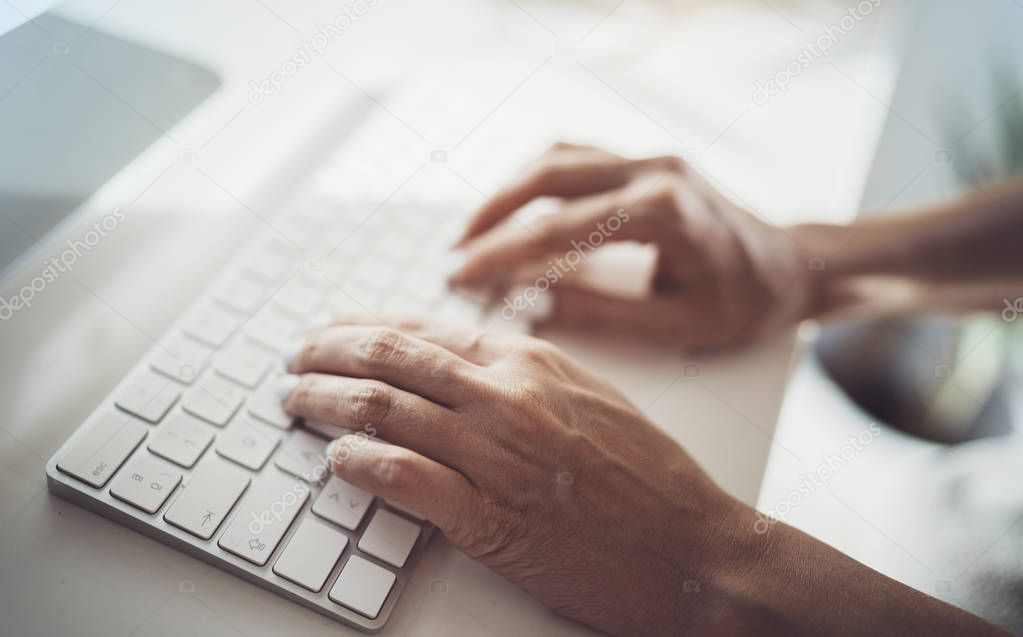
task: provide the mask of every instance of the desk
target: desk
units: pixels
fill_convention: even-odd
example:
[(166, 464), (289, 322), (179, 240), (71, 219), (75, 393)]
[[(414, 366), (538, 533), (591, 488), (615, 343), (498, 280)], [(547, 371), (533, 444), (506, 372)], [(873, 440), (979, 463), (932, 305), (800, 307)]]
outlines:
[[(560, 138), (599, 143), (629, 154), (684, 153), (726, 191), (778, 224), (797, 220), (793, 210), (818, 219), (852, 214), (885, 111), (875, 98), (889, 90), (894, 71), (882, 53), (853, 48), (832, 60), (847, 75), (816, 67), (762, 108), (751, 103), (753, 80), (771, 75), (820, 24), (815, 14), (784, 18), (758, 3), (727, 5), (673, 24), (647, 4), (451, 2), (444, 5), (380, 0), (323, 56), (257, 105), (249, 101), (250, 82), (266, 77), (293, 53), (295, 42), (338, 14), (336, 3), (173, 2), (144, 4), (84, 2), (67, 11), (73, 18), (211, 64), (225, 82), (219, 92), (89, 200), (82, 221), (118, 206), (128, 208), (130, 221), (87, 255), (71, 276), (51, 284), (33, 307), (0, 326), (4, 364), (0, 398), (5, 410), (0, 438), (0, 605), (5, 633), (16, 635), (331, 635), (352, 633), (346, 628), (46, 493), (42, 464), (232, 253), (230, 247), (253, 231), (306, 174), (317, 173), (314, 190), (373, 200), (393, 196), (475, 206), (523, 160)], [(755, 502), (794, 348), (791, 336), (702, 363), (697, 376), (681, 374), (690, 360), (660, 358), (653, 370), (646, 355), (552, 335), (558, 343), (603, 372), (683, 444), (727, 490), (749, 503)], [(589, 634), (589, 630), (557, 617), (437, 537), (427, 552), (384, 634)], [(7, 284), (8, 295), (34, 273), (26, 271)], [(195, 164), (178, 162), (182, 148), (197, 152)], [(444, 164), (427, 161), (435, 149), (447, 152)], [(50, 255), (63, 236), (42, 249)]]

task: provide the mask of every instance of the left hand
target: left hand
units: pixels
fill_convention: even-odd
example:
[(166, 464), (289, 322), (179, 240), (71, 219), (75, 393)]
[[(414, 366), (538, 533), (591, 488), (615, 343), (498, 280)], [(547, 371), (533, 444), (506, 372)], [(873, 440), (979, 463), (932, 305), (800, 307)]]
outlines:
[[(816, 279), (808, 269), (807, 256), (788, 230), (765, 222), (722, 195), (679, 157), (656, 157), (632, 160), (592, 147), (560, 143), (543, 154), (477, 212), (470, 221), (460, 242), (466, 263), (451, 276), (454, 283), (476, 284), (510, 276), (543, 292), (551, 309), (548, 322), (574, 328), (601, 328), (652, 334), (665, 344), (682, 347), (721, 347), (747, 342), (795, 324), (816, 312)], [(637, 284), (634, 298), (618, 297), (579, 283), (575, 266), (601, 245), (623, 241), (646, 244), (656, 247), (658, 261), (651, 281)], [(518, 208), (540, 197), (556, 197), (560, 202), (558, 210), (529, 228), (511, 217)], [(513, 307), (534, 299), (507, 299)], [(543, 270), (540, 278), (529, 270)]]

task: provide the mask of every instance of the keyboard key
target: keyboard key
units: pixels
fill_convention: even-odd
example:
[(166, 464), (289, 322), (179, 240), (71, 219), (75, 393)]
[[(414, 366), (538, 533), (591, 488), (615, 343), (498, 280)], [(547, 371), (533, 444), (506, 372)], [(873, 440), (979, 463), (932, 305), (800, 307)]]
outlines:
[(335, 476), (331, 476), (311, 508), (314, 514), (350, 530), (355, 530), (362, 520), (373, 501), (375, 496), (346, 482)]
[(209, 540), (220, 526), (232, 508), (249, 484), (251, 478), (242, 471), (211, 455), (196, 471), (187, 482), (182, 493), (172, 504), (164, 517), (167, 522), (205, 540)]
[(208, 426), (191, 416), (180, 411), (171, 414), (168, 419), (150, 439), (148, 446), (149, 451), (178, 465), (185, 468), (191, 468), (210, 445), (214, 437), (213, 433), (208, 430)]
[(300, 327), (299, 322), (294, 317), (290, 317), (273, 307), (269, 307), (253, 318), (246, 326), (246, 333), (249, 340), (277, 354), (294, 339), (299, 335)]
[(308, 515), (302, 522), (273, 567), (273, 572), (313, 592), (320, 592), (327, 578), (337, 563), (348, 543), (348, 536)]
[(111, 485), (111, 495), (151, 514), (155, 513), (164, 503), (181, 481), (181, 474), (162, 463), (150, 457), (143, 452), (131, 460)]
[(234, 332), (241, 323), (241, 319), (228, 311), (214, 307), (207, 307), (195, 313), (187, 322), (184, 329), (188, 335), (201, 341), (214, 348), (220, 347)]
[(149, 372), (143, 372), (130, 382), (126, 388), (120, 391), (115, 400), (115, 404), (123, 410), (151, 423), (158, 423), (181, 395), (181, 387), (163, 376)]
[(80, 429), (58, 462), (57, 466), (59, 470), (97, 488), (103, 487), (145, 437), (148, 431), (146, 426), (129, 416), (113, 411), (104, 411), (97, 417)]
[(275, 302), (283, 309), (299, 317), (309, 317), (323, 302), (322, 293), (306, 285), (292, 283), (277, 293), (274, 297)]
[(271, 472), (252, 488), (240, 506), (237, 514), (217, 543), (220, 547), (248, 561), (261, 566), (267, 562), (308, 498), (309, 492), (307, 485)]
[(284, 411), (282, 404), (275, 387), (277, 376), (272, 374), (265, 383), (250, 396), (246, 407), (249, 414), (258, 419), (281, 429), (290, 429), (294, 419)]
[(396, 567), (402, 567), (415, 544), (420, 532), (420, 526), (386, 509), (377, 508), (358, 545), (359, 550), (363, 551)]
[(236, 341), (220, 354), (215, 363), (216, 372), (248, 388), (255, 388), (270, 367), (272, 360), (269, 354), (258, 348), (254, 345), (244, 341)]
[(330, 463), (325, 454), (326, 440), (302, 430), (294, 430), (275, 457), (275, 465), (282, 470), (311, 484), (321, 484), (330, 474)]
[(219, 426), (225, 425), (241, 405), (244, 399), (244, 390), (226, 380), (213, 375), (207, 375), (203, 380), (187, 390), (182, 400), (182, 406), (185, 411), (210, 423)]
[(179, 336), (162, 347), (158, 347), (156, 353), (150, 362), (152, 369), (172, 379), (185, 384), (191, 384), (203, 369), (208, 361), (213, 350), (190, 338)]
[(411, 517), (415, 518), (420, 521), (425, 521), (424, 517), (418, 513), (412, 510), (393, 502), (385, 501), (390, 507), (395, 509)]
[(397, 577), (390, 571), (354, 554), (348, 560), (328, 595), (329, 599), (372, 619), (378, 615)]
[(256, 311), (261, 305), (265, 296), (263, 287), (249, 280), (236, 276), (230, 283), (219, 290), (216, 294), (216, 300), (221, 304), (230, 309), (242, 314), (250, 314)]
[(260, 470), (280, 442), (280, 434), (267, 427), (242, 419), (236, 419), (234, 423), (218, 438), (216, 451), (222, 456), (254, 471)]
[[(244, 268), (248, 271), (271, 282), (279, 282), (285, 279), (287, 275), (298, 270), (298, 259), (276, 252), (268, 250), (261, 252), (256, 258), (251, 258)], [(285, 250), (295, 250), (291, 244), (286, 244), (280, 249)]]
[(333, 440), (342, 436), (353, 433), (353, 430), (322, 421), (305, 419), (303, 422), (303, 429), (316, 433), (329, 440)]

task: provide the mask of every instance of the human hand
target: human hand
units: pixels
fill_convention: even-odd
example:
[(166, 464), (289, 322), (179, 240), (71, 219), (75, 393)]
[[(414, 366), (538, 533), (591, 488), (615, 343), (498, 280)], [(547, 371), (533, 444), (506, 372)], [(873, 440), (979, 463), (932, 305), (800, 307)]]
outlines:
[(589, 374), (552, 345), (530, 337), (493, 334), (417, 320), (389, 321), (401, 331), (370, 324), (340, 323), (309, 334), (288, 365), (290, 373), (302, 375), (283, 405), (290, 413), (352, 429), (373, 431), (381, 440), (356, 434), (340, 438), (332, 454), (332, 469), (340, 478), (427, 517), (453, 544), (555, 610), (604, 631), (624, 635), (674, 634), (696, 625), (714, 609), (707, 595), (684, 595), (694, 582), (706, 594), (715, 589), (716, 568), (729, 563), (728, 529), (737, 528), (733, 514), (744, 507), (720, 490), (677, 444), (655, 427), (617, 391)]
[[(721, 195), (680, 158), (666, 156), (633, 161), (593, 147), (557, 143), (478, 211), (471, 220), (459, 244), (467, 261), (452, 277), (453, 284), (489, 282), (526, 265), (575, 252), (581, 258), (606, 241), (629, 241), (655, 245), (658, 255), (654, 274), (640, 299), (615, 298), (578, 282), (578, 277), (547, 274), (553, 306), (549, 322), (576, 327), (649, 332), (671, 345), (720, 347), (747, 341), (790, 325), (813, 314), (816, 301), (806, 255), (782, 228), (765, 223)], [(560, 208), (530, 229), (510, 218), (517, 209), (539, 197), (561, 197)], [(599, 244), (593, 245), (592, 238), (599, 234)]]

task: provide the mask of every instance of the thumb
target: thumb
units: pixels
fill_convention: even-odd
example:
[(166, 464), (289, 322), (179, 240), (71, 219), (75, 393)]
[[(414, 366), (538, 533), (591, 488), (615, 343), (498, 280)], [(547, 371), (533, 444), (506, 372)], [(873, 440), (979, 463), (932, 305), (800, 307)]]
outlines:
[(628, 298), (597, 290), (588, 286), (563, 281), (543, 289), (535, 285), (527, 286), (516, 286), (509, 290), (502, 302), (501, 317), (507, 320), (524, 320), (536, 326), (547, 325), (587, 329), (600, 329), (633, 332), (647, 331), (660, 334), (670, 325), (676, 323), (679, 312), (677, 300), (658, 297)]

